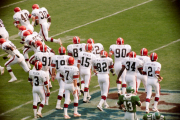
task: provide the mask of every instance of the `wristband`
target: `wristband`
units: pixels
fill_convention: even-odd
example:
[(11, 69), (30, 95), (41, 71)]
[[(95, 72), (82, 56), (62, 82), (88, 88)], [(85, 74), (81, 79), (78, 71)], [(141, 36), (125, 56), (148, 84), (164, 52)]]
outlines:
[(31, 25), (34, 26), (34, 22), (35, 23), (33, 20)]

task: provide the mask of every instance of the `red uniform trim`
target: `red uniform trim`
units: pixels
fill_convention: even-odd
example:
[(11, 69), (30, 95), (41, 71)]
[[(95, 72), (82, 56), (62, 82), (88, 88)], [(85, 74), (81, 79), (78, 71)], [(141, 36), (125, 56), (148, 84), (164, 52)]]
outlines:
[(147, 75), (147, 73), (143, 71), (143, 75)]
[(38, 16), (36, 16), (35, 19), (38, 20)]
[(10, 60), (7, 64), (6, 62), (5, 67), (7, 67), (7, 65), (11, 63), (15, 58), (15, 56), (11, 59), (13, 60)]
[(122, 87), (126, 88), (126, 84), (122, 84)]
[(26, 52), (31, 48), (26, 48), (26, 50), (22, 53), (25, 54), (25, 52)]
[(90, 88), (85, 87), (84, 90), (84, 92), (88, 92), (88, 89)]
[(68, 108), (68, 104), (64, 104), (64, 108)]
[(72, 53), (68, 53), (69, 56), (72, 56)]
[(47, 85), (49, 83), (46, 81), (45, 80), (44, 85)]
[(114, 66), (115, 65), (110, 65), (109, 68), (113, 68)]
[(94, 69), (97, 69), (97, 66), (94, 66)]
[(40, 23), (42, 33), (45, 40), (46, 41), (47, 41), (43, 31), (42, 25)]
[(19, 24), (21, 22), (17, 21), (16, 20), (16, 24)]
[(51, 64), (51, 67), (55, 67), (55, 64)]
[(57, 99), (60, 100), (62, 99), (62, 96), (58, 95)]
[(160, 74), (160, 71), (155, 71), (155, 74)]
[(41, 105), (39, 106), (43, 108), (45, 106), (43, 104), (39, 104)]
[(101, 96), (101, 100), (102, 99), (106, 100), (106, 96)]
[(28, 17), (31, 18), (31, 14), (30, 13)]
[(120, 84), (121, 84), (121, 81), (118, 81), (115, 83)]
[(155, 99), (155, 101), (159, 101), (159, 97), (155, 97), (154, 101)]
[(37, 106), (33, 105), (33, 109), (37, 109)]
[(78, 59), (78, 63), (81, 63), (80, 59), (79, 61)]
[(49, 97), (50, 95), (50, 93), (48, 93), (47, 92), (46, 97)]
[(74, 107), (77, 107), (78, 105), (78, 103), (74, 103)]
[(60, 73), (60, 77), (64, 78), (65, 77), (61, 74)]
[(53, 42), (53, 38), (51, 38), (51, 42)]
[(47, 18), (51, 17), (49, 16), (51, 15), (47, 14)]
[(146, 98), (146, 102), (150, 102), (150, 99)]
[(84, 81), (81, 81), (81, 84), (84, 84)]
[(32, 39), (29, 43), (29, 45), (32, 45)]
[(32, 79), (30, 78), (28, 78), (28, 81), (32, 82)]
[(122, 65), (122, 67), (125, 67), (125, 65)]
[(79, 78), (79, 75), (74, 75), (73, 78)]
[(144, 68), (140, 67), (141, 68), (137, 68), (141, 70)]

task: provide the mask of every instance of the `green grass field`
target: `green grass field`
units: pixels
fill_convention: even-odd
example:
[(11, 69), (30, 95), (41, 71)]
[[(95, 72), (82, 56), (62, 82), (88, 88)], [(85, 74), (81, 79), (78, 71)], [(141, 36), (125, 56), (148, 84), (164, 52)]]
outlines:
[[(8, 7), (2, 8), (1, 7), (20, 1), (16, 0), (11, 1), (9, 0), (0, 5), (0, 19), (2, 19), (12, 41), (16, 46), (18, 48), (22, 47), (19, 37), (13, 38), (11, 36), (17, 35), (18, 31), (13, 24), (13, 17), (14, 13), (13, 9), (18, 6), (22, 9), (27, 9), (31, 13), (32, 9), (31, 8), (34, 3), (39, 4), (40, 7), (46, 7), (52, 19), (51, 27), (49, 32), (49, 36), (53, 36), (55, 38), (60, 38), (64, 41), (63, 45), (66, 46), (72, 43), (73, 36), (79, 36), (82, 44), (89, 38), (93, 38), (96, 43), (102, 43), (106, 51), (109, 51), (109, 47), (111, 44), (115, 44), (117, 38), (120, 37), (124, 38), (125, 44), (131, 45), (133, 51), (135, 51), (139, 55), (141, 48), (145, 47), (150, 51), (157, 49), (159, 49), (155, 51), (158, 55), (158, 61), (162, 64), (161, 75), (164, 79), (161, 83), (161, 88), (169, 90), (180, 90), (180, 73), (179, 75), (180, 67), (180, 41), (169, 45), (168, 44), (179, 39), (180, 39), (180, 20), (179, 13), (180, 11), (178, 7), (179, 3), (178, 0), (155, 0), (151, 1), (145, 0), (101, 0), (97, 1), (93, 0), (90, 1), (86, 0), (46, 0), (28, 0)], [(28, 73), (25, 73), (19, 65), (13, 65), (12, 69), (15, 75), (18, 79), (18, 81), (12, 83), (8, 83), (10, 76), (6, 69), (5, 74), (0, 77), (1, 84), (0, 85), (0, 120), (19, 120), (28, 116), (31, 116), (27, 119), (33, 119), (32, 98), (32, 89), (28, 81)], [(52, 82), (53, 86), (50, 97), (49, 106), (45, 106), (42, 112), (44, 113), (55, 108), (56, 100), (57, 96), (58, 82)], [(92, 86), (98, 85), (97, 78), (92, 76), (90, 87), (90, 92), (100, 89)], [(57, 54), (58, 52), (59, 45), (55, 43), (46, 42), (47, 45), (54, 49)], [(116, 87), (116, 77), (110, 76), (110, 87)], [(0, 66), (3, 66), (6, 61), (0, 56)], [(35, 30), (39, 33), (40, 27), (36, 25)], [(4, 51), (0, 50), (0, 55), (1, 55), (5, 53)], [(34, 53), (30, 53), (30, 56)], [(163, 48), (159, 47), (166, 46)], [(20, 107), (16, 109), (19, 105)]]

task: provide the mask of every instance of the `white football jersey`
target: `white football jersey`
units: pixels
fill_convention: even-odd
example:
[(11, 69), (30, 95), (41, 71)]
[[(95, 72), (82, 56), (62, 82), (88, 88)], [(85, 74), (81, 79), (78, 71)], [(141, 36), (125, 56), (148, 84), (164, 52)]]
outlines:
[(47, 84), (47, 77), (45, 76), (47, 76), (45, 72), (41, 70), (30, 70), (29, 73), (29, 81), (31, 82), (32, 81), (33, 82), (33, 86), (42, 86)]
[(0, 18), (0, 32), (3, 33), (1, 32), (5, 33), (2, 31), (6, 31), (5, 27), (2, 20)]
[(21, 10), (23, 11), (17, 12), (15, 13), (13, 17), (14, 20), (18, 23), (19, 23), (24, 26), (28, 26), (30, 24), (29, 17), (29, 11), (25, 10)]
[(51, 66), (56, 68), (57, 72), (60, 71), (60, 68), (65, 65), (67, 65), (68, 58), (71, 56), (65, 55), (55, 55), (52, 57), (52, 61)]
[(91, 69), (91, 67), (93, 64), (93, 60), (97, 59), (96, 58), (96, 56), (94, 54), (86, 52), (80, 52), (78, 59), (78, 63), (80, 64), (80, 69), (83, 68)]
[[(85, 45), (82, 44), (71, 44), (67, 46), (68, 55), (74, 57), (74, 58), (77, 62), (79, 55), (79, 53), (83, 50), (83, 46)], [(85, 47), (84, 48), (85, 50)]]
[(79, 69), (75, 66), (63, 66), (61, 67), (60, 68), (60, 73), (61, 77), (64, 77), (65, 83), (69, 84), (74, 82), (72, 81), (77, 78), (79, 78)]
[(51, 63), (51, 59), (54, 54), (47, 52), (36, 52), (35, 55), (35, 60), (41, 61), (43, 66), (42, 69), (42, 70), (47, 71), (49, 70)]
[(130, 51), (131, 53), (131, 46), (129, 45), (120, 45), (114, 44), (110, 46), (109, 52), (113, 53), (114, 55), (114, 59), (115, 63), (119, 61), (121, 61), (122, 62), (124, 58), (126, 58), (127, 55)]
[(42, 7), (43, 8), (33, 10), (32, 13), (33, 16), (38, 17), (39, 23), (39, 24), (46, 23), (47, 23), (47, 19), (50, 17), (46, 8)]
[(127, 71), (126, 74), (127, 75), (135, 75), (136, 77), (137, 69), (143, 67), (143, 65), (142, 61), (137, 58), (132, 58), (126, 57), (122, 63), (122, 66), (125, 66)]
[(93, 61), (93, 65), (96, 70), (97, 70), (98, 74), (102, 74), (106, 73), (109, 74), (109, 70), (113, 68), (113, 60), (111, 58), (107, 57), (108, 58), (98, 58), (94, 60)]
[[(12, 56), (17, 55), (15, 54), (20, 54), (20, 53), (16, 48), (16, 47), (12, 42), (8, 41), (6, 43), (5, 41), (2, 45), (2, 48), (4, 51)], [(15, 50), (12, 51), (7, 49), (8, 46), (13, 48)]]
[(100, 43), (94, 43), (96, 44), (92, 44), (93, 48), (93, 49), (92, 53), (95, 54), (96, 57), (99, 58), (100, 58), (100, 53), (103, 49), (104, 51), (104, 48), (102, 44)]
[(146, 62), (143, 67), (143, 72), (145, 72), (147, 74), (148, 78), (156, 78), (157, 79), (156, 75), (159, 75), (160, 73), (161, 68), (161, 64), (158, 62)]
[(146, 56), (144, 56), (136, 55), (136, 59), (137, 58), (143, 62), (143, 64), (144, 66), (144, 63), (149, 62), (151, 62), (150, 57)]

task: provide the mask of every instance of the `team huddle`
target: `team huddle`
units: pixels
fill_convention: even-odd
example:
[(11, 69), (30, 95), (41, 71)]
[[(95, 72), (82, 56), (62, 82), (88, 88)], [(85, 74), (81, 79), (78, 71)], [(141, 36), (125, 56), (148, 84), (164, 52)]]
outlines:
[[(159, 119), (164, 120), (164, 116), (160, 114), (157, 107), (160, 95), (160, 83), (163, 79), (160, 75), (161, 65), (157, 60), (159, 56), (155, 53), (151, 53), (149, 57), (147, 48), (142, 48), (139, 56), (133, 51), (131, 51), (131, 46), (127, 44), (124, 44), (124, 39), (120, 37), (116, 40), (116, 44), (110, 45), (109, 52), (105, 51), (103, 45), (100, 43), (95, 43), (93, 39), (89, 38), (86, 43), (80, 43), (80, 38), (77, 36), (73, 37), (73, 43), (67, 46), (67, 50), (63, 45), (60, 38), (56, 39), (47, 36), (50, 29), (51, 21), (51, 17), (48, 13), (47, 9), (43, 7), (41, 9), (38, 4), (33, 4), (31, 14), (26, 10), (21, 10), (18, 6), (14, 10), (13, 23), (19, 31), (18, 35), (21, 39), (20, 43), (24, 45), (23, 55), (21, 54), (14, 44), (9, 39), (9, 34), (5, 28), (2, 20), (0, 18), (0, 48), (5, 51), (8, 55), (3, 57), (3, 59), (9, 59), (4, 65), (12, 78), (7, 82), (13, 82), (17, 80), (10, 66), (18, 63), (24, 70), (24, 71), (29, 73), (28, 80), (32, 86), (33, 92), (33, 106), (34, 118), (42, 117), (42, 110), (45, 105), (49, 105), (50, 91), (52, 87), (51, 81), (57, 80), (59, 84), (59, 90), (57, 98), (56, 109), (64, 109), (64, 118), (68, 119), (72, 118), (68, 114), (68, 106), (71, 102), (70, 93), (72, 93), (74, 98), (74, 117), (79, 117), (82, 115), (78, 113), (78, 106), (79, 96), (82, 95), (84, 104), (89, 103), (91, 98), (89, 87), (91, 79), (91, 73), (97, 76), (99, 85), (101, 90), (101, 98), (97, 108), (101, 111), (109, 106), (106, 100), (109, 91), (110, 79), (109, 72), (111, 72), (113, 76), (117, 74), (117, 91), (119, 98), (118, 102), (119, 108), (125, 111), (124, 119), (129, 120), (137, 120), (136, 111), (136, 106), (141, 106), (140, 99), (137, 94), (141, 82), (141, 80), (147, 93), (146, 100), (146, 113), (143, 117), (144, 120), (155, 120)], [(156, 96), (155, 95), (153, 110), (156, 113), (150, 114), (149, 111), (149, 105), (152, 93), (152, 86), (155, 90)], [(58, 50), (59, 55), (55, 55), (54, 50), (45, 44), (45, 41), (61, 44)], [(34, 26), (39, 25), (41, 26), (39, 33), (34, 31)], [(4, 73), (4, 67), (0, 67), (1, 75)], [(61, 101), (64, 96), (64, 107), (61, 106)], [(35, 54), (29, 57), (28, 53), (32, 51)], [(30, 23), (30, 19), (32, 19), (32, 23)], [(31, 64), (34, 67), (31, 69)], [(114, 61), (112, 58), (114, 55)]]

